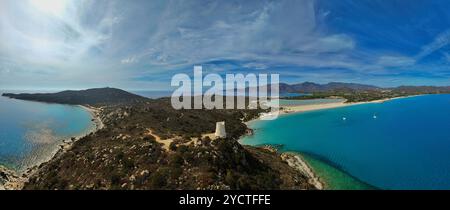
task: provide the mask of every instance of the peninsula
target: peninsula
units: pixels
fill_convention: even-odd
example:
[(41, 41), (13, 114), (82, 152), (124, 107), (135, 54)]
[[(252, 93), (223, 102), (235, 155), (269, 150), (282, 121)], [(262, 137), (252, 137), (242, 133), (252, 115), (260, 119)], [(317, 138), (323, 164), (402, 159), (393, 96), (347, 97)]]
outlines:
[[(175, 110), (171, 107), (169, 98), (149, 99), (117, 89), (109, 88), (101, 88), (82, 91), (67, 91), (51, 94), (2, 94), (5, 96), (18, 99), (88, 106), (96, 109), (103, 125), (101, 129), (78, 140), (65, 150), (61, 151), (49, 161), (38, 166), (34, 173), (28, 175), (22, 189), (316, 189), (309, 180), (308, 175), (297, 169), (290, 166), (275, 152), (266, 149), (240, 145), (236, 140), (248, 131), (244, 122), (257, 117), (262, 110)], [(225, 122), (227, 138), (210, 138), (215, 130), (216, 122)]]
[[(251, 133), (245, 122), (258, 118), (264, 110), (258, 109), (236, 110), (174, 110), (170, 104), (170, 98), (149, 99), (119, 89), (109, 88), (98, 88), (79, 91), (67, 91), (45, 94), (2, 94), (4, 96), (16, 99), (86, 106), (95, 111), (101, 125), (99, 130), (79, 139), (60, 151), (49, 161), (37, 166), (32, 173), (22, 175), (23, 189), (322, 189), (324, 185), (304, 161), (289, 154), (280, 154), (270, 147), (256, 147), (240, 145), (237, 140), (243, 135)], [(443, 93), (448, 92), (449, 87), (402, 87), (387, 89), (340, 83), (338, 88), (311, 90), (310, 95), (286, 98), (290, 99), (325, 98), (343, 98), (352, 103), (364, 101), (378, 102), (392, 98), (421, 94)], [(225, 122), (226, 136), (219, 138), (214, 135), (217, 122)], [(290, 92), (305, 92), (300, 89), (291, 89)], [(4, 175), (12, 176), (10, 171)], [(283, 107), (288, 111), (293, 108)], [(323, 105), (332, 108), (337, 106)], [(309, 110), (304, 107), (301, 111)]]

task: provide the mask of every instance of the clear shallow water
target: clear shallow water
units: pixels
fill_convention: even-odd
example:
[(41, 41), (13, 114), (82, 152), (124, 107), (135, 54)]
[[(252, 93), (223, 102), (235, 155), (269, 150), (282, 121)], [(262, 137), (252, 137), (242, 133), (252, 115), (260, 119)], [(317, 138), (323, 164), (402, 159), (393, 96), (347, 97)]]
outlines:
[(317, 157), (308, 154), (300, 154), (304, 160), (308, 163), (309, 166), (313, 168), (314, 172), (320, 179), (324, 181), (326, 189), (341, 190), (373, 190), (377, 188), (361, 181), (345, 172), (335, 167), (328, 162), (324, 161)]
[(0, 164), (18, 170), (22, 170), (29, 166), (39, 162), (44, 161), (57, 149), (59, 144), (65, 139), (84, 134), (92, 130), (95, 126), (91, 120), (92, 118), (91, 114), (82, 108), (77, 106), (44, 103), (24, 101), (6, 98), (0, 96)]
[(310, 95), (312, 94), (306, 93), (296, 93), (282, 92), (283, 93), (279, 93), (279, 97), (290, 97), (303, 96)]
[[(387, 189), (450, 189), (450, 95), (428, 95), (388, 101), (384, 103), (376, 103), (344, 107), (340, 108), (314, 111), (283, 116), (273, 121), (256, 121), (250, 125), (255, 131), (255, 135), (243, 138), (242, 142), (250, 145), (268, 144), (284, 144), (284, 150), (303, 152), (320, 158), (362, 181), (378, 188)], [(342, 120), (343, 116), (348, 120)]]

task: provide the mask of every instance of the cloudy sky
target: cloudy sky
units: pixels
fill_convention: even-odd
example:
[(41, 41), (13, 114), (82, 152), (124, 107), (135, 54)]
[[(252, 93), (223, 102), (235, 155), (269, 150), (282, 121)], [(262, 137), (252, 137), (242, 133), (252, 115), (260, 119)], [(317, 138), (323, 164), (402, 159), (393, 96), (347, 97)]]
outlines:
[(203, 65), (205, 72), (224, 73), (280, 73), (281, 81), (291, 83), (309, 81), (324, 83), (333, 81), (365, 83), (383, 86), (412, 85), (450, 85), (450, 1), (412, 0), (272, 0), (223, 0), (219, 1), (199, 0), (133, 0), (129, 1), (107, 0), (0, 0), (0, 89), (67, 88), (82, 88), (112, 86), (131, 90), (146, 89), (162, 90), (170, 88), (170, 78), (177, 73), (192, 73), (193, 65)]

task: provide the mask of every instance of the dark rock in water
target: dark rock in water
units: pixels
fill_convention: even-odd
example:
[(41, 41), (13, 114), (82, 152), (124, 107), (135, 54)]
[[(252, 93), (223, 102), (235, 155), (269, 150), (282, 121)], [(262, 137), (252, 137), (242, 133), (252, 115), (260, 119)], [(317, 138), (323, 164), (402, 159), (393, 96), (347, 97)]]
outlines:
[(283, 149), (285, 145), (283, 144), (273, 144), (275, 145), (271, 145), (278, 150), (279, 150)]
[(276, 153), (284, 147), (284, 145), (282, 144), (267, 144), (259, 146), (262, 148), (270, 151)]
[(254, 130), (249, 128), (246, 130), (246, 131), (245, 135), (250, 136), (254, 134)]

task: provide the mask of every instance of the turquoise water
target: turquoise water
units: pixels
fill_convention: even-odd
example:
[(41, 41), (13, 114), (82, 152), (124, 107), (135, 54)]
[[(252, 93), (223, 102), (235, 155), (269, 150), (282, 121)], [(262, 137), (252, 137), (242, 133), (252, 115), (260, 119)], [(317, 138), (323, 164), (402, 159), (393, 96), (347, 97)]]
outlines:
[(312, 95), (308, 93), (293, 93), (285, 92), (281, 92), (280, 94), (279, 92), (279, 96), (280, 98), (287, 97), (294, 97), (301, 96)]
[(384, 103), (374, 103), (300, 113), (283, 116), (273, 121), (256, 121), (250, 125), (255, 131), (255, 135), (243, 138), (242, 142), (250, 145), (268, 144), (284, 144), (284, 150), (303, 152), (318, 158), (364, 182), (381, 189), (450, 189), (450, 95), (428, 95), (388, 101)]
[(305, 161), (307, 162), (310, 167), (312, 167), (314, 172), (325, 185), (325, 189), (340, 190), (372, 190), (376, 189), (376, 188), (365, 183), (359, 180), (345, 172), (337, 168), (330, 164), (326, 161), (323, 161), (319, 158), (303, 153), (304, 154), (300, 154)]
[(22, 170), (36, 163), (44, 161), (53, 153), (54, 153), (63, 140), (75, 136), (81, 135), (88, 132), (94, 128), (91, 114), (82, 108), (77, 106), (63, 105), (24, 101), (6, 98), (0, 96), (0, 164), (16, 170)]

